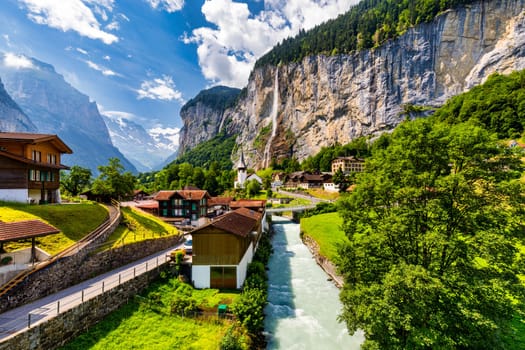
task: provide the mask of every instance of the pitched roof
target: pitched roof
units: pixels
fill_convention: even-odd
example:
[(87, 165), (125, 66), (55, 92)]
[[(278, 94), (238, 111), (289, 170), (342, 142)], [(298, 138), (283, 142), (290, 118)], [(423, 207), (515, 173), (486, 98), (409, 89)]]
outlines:
[(229, 205), (230, 203), (233, 199), (233, 197), (212, 197), (208, 200), (208, 204), (209, 206), (220, 205)]
[(0, 132), (0, 141), (6, 141), (26, 143), (34, 143), (51, 142), (61, 153), (65, 153), (70, 154), (74, 152), (56, 135), (48, 134), (26, 133), (4, 132)]
[(56, 228), (39, 220), (28, 220), (30, 221), (10, 222), (0, 222), (0, 242), (14, 241), (24, 239), (31, 238), (53, 234), (61, 232)]
[(266, 202), (266, 200), (258, 200), (240, 199), (242, 200), (234, 201), (230, 202), (230, 208), (244, 208), (265, 208)]
[(175, 191), (167, 191), (162, 190), (164, 191), (160, 191), (155, 195), (154, 200), (169, 200), (173, 194), (174, 195), (177, 192)]
[(197, 229), (191, 232), (193, 234), (197, 234), (205, 231), (205, 228), (214, 227), (219, 229), (241, 237), (246, 237), (255, 230), (257, 226), (260, 219), (252, 210), (253, 215), (248, 214), (244, 210), (250, 211), (247, 209), (242, 209), (242, 211), (234, 211), (224, 214), (208, 224)]
[(209, 193), (205, 190), (172, 190), (170, 191), (166, 190), (164, 191), (160, 191), (155, 195), (154, 200), (168, 200), (172, 198), (176, 194), (184, 199), (199, 200), (205, 197), (210, 198)]

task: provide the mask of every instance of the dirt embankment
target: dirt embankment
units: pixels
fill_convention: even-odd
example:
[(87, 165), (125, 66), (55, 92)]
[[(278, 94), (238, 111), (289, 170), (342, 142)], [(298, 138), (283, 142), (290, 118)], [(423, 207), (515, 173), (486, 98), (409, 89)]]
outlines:
[(303, 233), (301, 236), (303, 243), (307, 246), (314, 257), (317, 263), (328, 275), (330, 280), (340, 289), (343, 285), (343, 277), (337, 274), (337, 270), (334, 264), (325, 257), (319, 254), (319, 246), (315, 240), (308, 236)]

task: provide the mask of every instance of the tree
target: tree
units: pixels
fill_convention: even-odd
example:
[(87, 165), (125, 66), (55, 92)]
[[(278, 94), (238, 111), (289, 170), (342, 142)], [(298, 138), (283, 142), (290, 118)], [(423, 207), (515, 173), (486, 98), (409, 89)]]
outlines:
[(118, 158), (110, 158), (108, 166), (99, 166), (100, 175), (95, 180), (93, 184), (93, 192), (96, 194), (108, 196), (119, 200), (126, 196), (132, 195), (135, 186), (136, 178), (129, 172), (123, 172), (125, 169)]
[(71, 169), (68, 174), (61, 175), (61, 184), (64, 189), (72, 195), (76, 196), (91, 184), (91, 178), (92, 174), (90, 169), (75, 165), (71, 167)]
[(338, 186), (339, 192), (345, 192), (349, 185), (349, 183), (345, 175), (341, 169), (342, 168), (338, 168), (334, 174), (333, 176), (333, 180), (334, 184)]
[(246, 188), (247, 194), (250, 198), (251, 197), (255, 196), (260, 193), (261, 189), (261, 187), (260, 183), (256, 180), (251, 180), (246, 183)]
[(343, 228), (349, 240), (340, 250), (339, 268), (345, 277), (345, 285), (341, 294), (344, 310), (341, 316), (351, 333), (359, 329), (365, 330), (364, 349), (406, 349), (457, 348), (495, 349), (502, 347), (500, 338), (508, 329), (509, 321), (518, 308), (523, 308), (524, 288), (518, 278), (514, 263), (517, 253), (517, 242), (523, 231), (523, 185), (519, 181), (522, 171), (520, 159), (509, 148), (499, 146), (496, 139), (485, 130), (470, 123), (454, 125), (439, 124), (429, 118), (401, 124), (389, 139), (388, 147), (374, 149), (365, 171), (357, 177), (357, 185), (350, 195), (342, 199), (339, 210), (344, 220)]

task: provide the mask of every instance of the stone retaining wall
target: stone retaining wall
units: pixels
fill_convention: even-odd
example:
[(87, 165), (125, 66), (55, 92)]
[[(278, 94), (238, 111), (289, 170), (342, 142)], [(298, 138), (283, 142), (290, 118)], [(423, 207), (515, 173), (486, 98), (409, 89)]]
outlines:
[(325, 257), (319, 254), (319, 246), (315, 240), (308, 236), (303, 233), (301, 236), (303, 243), (307, 246), (314, 257), (317, 263), (330, 277), (336, 286), (336, 287), (341, 288), (343, 285), (343, 277), (337, 274), (337, 270), (335, 266)]
[(112, 289), (92, 299), (88, 300), (82, 304), (56, 316), (54, 318), (31, 327), (28, 330), (0, 343), (0, 350), (52, 350), (60, 347), (84, 332), (90, 327), (94, 325), (110, 313), (118, 308), (149, 285), (150, 281), (157, 277), (160, 271), (169, 265), (165, 264), (158, 269), (151, 270), (131, 280), (127, 281)]
[(83, 281), (109, 271), (175, 245), (182, 240), (182, 236), (170, 236), (170, 237), (147, 240), (127, 245), (114, 249), (95, 254), (91, 253), (95, 248), (83, 250), (76, 254), (59, 260), (53, 264), (32, 274), (25, 280), (2, 297), (0, 304), (0, 313), (39, 299), (79, 283)]

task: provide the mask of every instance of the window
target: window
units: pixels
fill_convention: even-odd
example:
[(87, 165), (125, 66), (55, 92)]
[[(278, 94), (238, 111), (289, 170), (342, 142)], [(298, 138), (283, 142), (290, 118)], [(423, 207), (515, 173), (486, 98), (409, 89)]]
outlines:
[(47, 154), (47, 163), (52, 164), (57, 164), (57, 156), (54, 154)]
[(41, 162), (41, 152), (39, 151), (33, 150), (32, 153), (32, 160), (36, 162)]
[(162, 216), (167, 217), (168, 215), (168, 210), (166, 209), (162, 209)]
[(35, 170), (31, 169), (29, 172), (29, 180), (32, 181), (42, 181), (41, 178), (41, 174), (40, 170)]

